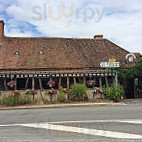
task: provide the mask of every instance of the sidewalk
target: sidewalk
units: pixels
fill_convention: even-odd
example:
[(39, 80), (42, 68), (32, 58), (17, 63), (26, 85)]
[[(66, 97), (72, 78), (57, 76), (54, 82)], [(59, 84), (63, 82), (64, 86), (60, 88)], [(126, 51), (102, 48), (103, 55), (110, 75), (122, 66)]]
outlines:
[(62, 104), (54, 104), (38, 105), (32, 105), (20, 106), (8, 107), (2, 106), (4, 107), (0, 107), (0, 110), (10, 110), (25, 109), (33, 109), (48, 108), (55, 108), (70, 107), (77, 107), (92, 106), (126, 106), (127, 104), (121, 102), (119, 103), (109, 102), (105, 103), (107, 102), (96, 102), (98, 103), (90, 102), (89, 103), (87, 102), (88, 103), (84, 102), (86, 103), (80, 102), (82, 103), (77, 102), (79, 103), (68, 103), (64, 104), (66, 103)]
[(135, 99), (126, 99), (119, 101), (122, 103), (136, 105), (142, 105), (142, 98), (137, 98)]

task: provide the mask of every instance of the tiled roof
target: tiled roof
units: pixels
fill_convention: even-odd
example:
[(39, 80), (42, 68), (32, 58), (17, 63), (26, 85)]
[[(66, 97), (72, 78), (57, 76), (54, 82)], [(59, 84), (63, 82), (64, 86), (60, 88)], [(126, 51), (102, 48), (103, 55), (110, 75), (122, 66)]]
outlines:
[[(10, 70), (14, 69), (15, 70), (23, 70), (27, 69), (40, 70), (40, 69), (51, 70), (82, 69), (86, 69), (99, 68), (99, 64), (100, 62), (104, 62), (109, 60), (109, 58), (114, 58), (123, 65), (128, 66), (126, 63), (125, 58), (126, 56), (129, 52), (123, 49), (110, 41), (106, 39), (98, 39), (100, 40), (92, 39), (84, 39), (62, 38), (30, 38), (10, 37), (4, 37), (3, 42), (3, 43), (0, 48), (0, 58), (1, 56), (0, 65), (0, 70), (4, 70), (5, 69)], [(18, 56), (14, 55), (15, 52), (19, 52)]]

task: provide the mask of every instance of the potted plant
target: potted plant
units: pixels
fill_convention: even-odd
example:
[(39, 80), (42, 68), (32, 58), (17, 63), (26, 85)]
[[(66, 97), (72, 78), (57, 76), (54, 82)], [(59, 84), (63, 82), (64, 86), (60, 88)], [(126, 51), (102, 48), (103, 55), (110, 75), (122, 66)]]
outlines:
[(53, 89), (48, 90), (48, 94), (50, 94), (50, 100), (52, 103), (52, 96), (58, 93), (57, 92), (56, 90), (52, 88)]
[(96, 94), (100, 94), (102, 98), (103, 89), (98, 87), (95, 87), (93, 90), (93, 99), (95, 95)]
[(31, 89), (29, 89), (24, 92), (28, 95), (33, 95), (33, 100), (34, 102), (35, 94), (37, 94), (37, 90)]
[(68, 95), (68, 100), (69, 98), (69, 94), (71, 93), (71, 89), (67, 88), (64, 88), (63, 91), (65, 93)]

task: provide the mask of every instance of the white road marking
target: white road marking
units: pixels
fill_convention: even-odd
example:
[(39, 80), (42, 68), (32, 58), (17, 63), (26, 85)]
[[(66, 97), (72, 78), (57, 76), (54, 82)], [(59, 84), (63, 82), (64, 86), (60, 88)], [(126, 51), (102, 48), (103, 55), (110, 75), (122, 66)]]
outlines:
[(76, 121), (63, 121), (53, 122), (49, 122), (47, 123), (54, 124), (64, 124), (68, 123), (66, 124), (73, 123), (102, 123), (105, 122), (103, 123), (112, 122), (118, 123), (116, 122), (121, 123), (125, 123), (138, 124), (142, 124), (142, 120), (140, 119), (120, 119), (118, 120), (90, 120)]
[(19, 124), (14, 124), (0, 125), (0, 127), (8, 127), (21, 126), (26, 127), (39, 128), (56, 131), (62, 131), (76, 133), (84, 134), (89, 135), (93, 135), (107, 137), (111, 138), (128, 139), (142, 139), (142, 135), (131, 134), (127, 133), (112, 131), (99, 130), (95, 129), (82, 128), (69, 126), (57, 125), (55, 124), (62, 124), (79, 123), (104, 123), (102, 122), (108, 123), (106, 122), (123, 123), (138, 124), (142, 124), (142, 119), (121, 119), (117, 120), (91, 120), (75, 121), (67, 121), (51, 122), (35, 123)]
[(17, 124), (7, 124), (3, 125), (0, 125), (0, 127), (10, 127), (17, 126)]
[(142, 120), (122, 120), (119, 122), (125, 123), (138, 124), (142, 124)]
[(81, 128), (68, 126), (55, 125), (42, 123), (32, 123), (30, 124), (20, 124), (20, 126), (28, 127), (37, 128), (41, 128), (51, 130), (61, 131), (70, 132), (84, 134), (91, 135), (100, 136), (112, 138), (127, 139), (142, 139), (142, 135), (138, 135), (126, 133), (118, 132), (107, 131), (94, 129)]

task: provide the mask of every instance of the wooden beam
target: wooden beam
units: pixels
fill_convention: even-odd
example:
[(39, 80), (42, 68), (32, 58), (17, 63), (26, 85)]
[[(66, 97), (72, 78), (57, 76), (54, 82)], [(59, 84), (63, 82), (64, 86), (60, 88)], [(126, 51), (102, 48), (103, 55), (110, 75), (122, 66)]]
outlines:
[(99, 86), (102, 87), (102, 77), (99, 77)]
[(67, 78), (67, 88), (71, 87), (70, 86), (70, 81), (68, 76)]
[(78, 83), (76, 81), (76, 77), (73, 77), (74, 83), (74, 84)]
[(86, 84), (86, 77), (84, 75), (83, 80), (84, 84)]
[(52, 81), (52, 76), (50, 74), (50, 81)]
[(36, 89), (35, 88), (35, 80), (33, 76), (32, 81), (32, 90)]
[(108, 87), (108, 78), (109, 77), (105, 76), (105, 82)]
[(4, 87), (6, 91), (8, 90), (6, 80), (6, 78), (4, 78)]
[(29, 78), (27, 78), (25, 86), (25, 90), (28, 88)]
[(16, 81), (16, 85), (15, 85), (14, 89), (17, 90), (17, 78), (15, 78), (14, 81)]
[(39, 82), (40, 90), (42, 90), (42, 82), (41, 78), (39, 78)]
[(60, 88), (62, 83), (62, 78), (60, 76), (59, 81), (58, 88)]

